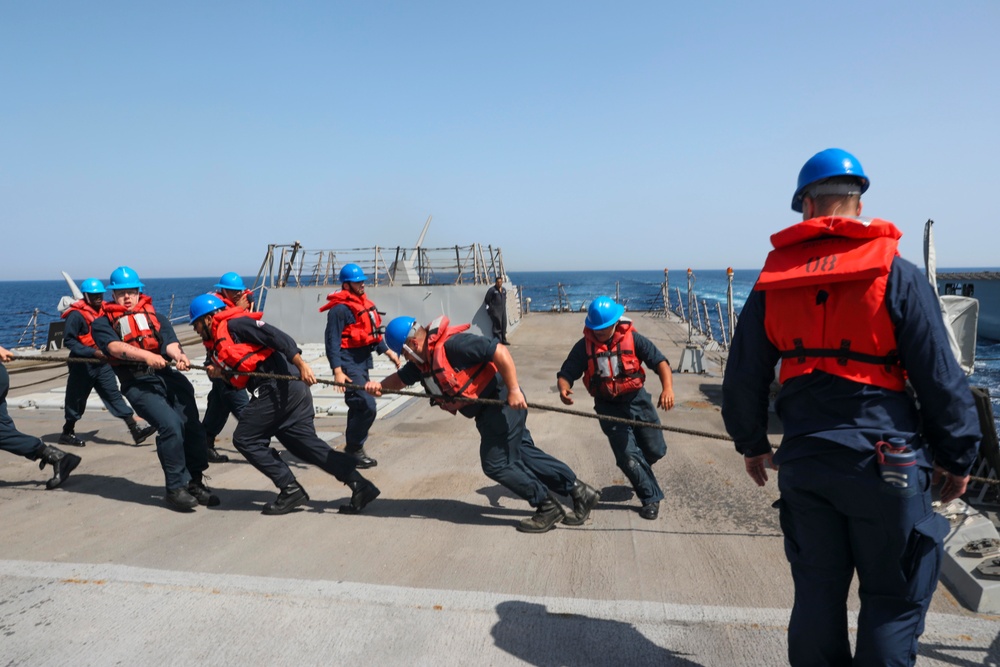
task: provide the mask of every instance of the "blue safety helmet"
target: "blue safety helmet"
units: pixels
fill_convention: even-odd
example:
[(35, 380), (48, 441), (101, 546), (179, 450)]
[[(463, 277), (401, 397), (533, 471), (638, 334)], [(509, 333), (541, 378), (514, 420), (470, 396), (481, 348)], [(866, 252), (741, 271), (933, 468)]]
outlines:
[(109, 283), (107, 287), (112, 291), (117, 290), (137, 288), (141, 290), (145, 285), (139, 280), (138, 274), (131, 268), (127, 266), (120, 266), (111, 273)]
[(406, 316), (400, 316), (391, 320), (385, 328), (385, 332), (384, 339), (388, 347), (398, 354), (401, 353), (403, 345), (404, 345), (416, 320), (412, 317)]
[(341, 268), (339, 275), (339, 280), (341, 283), (350, 282), (364, 282), (367, 278), (361, 267), (353, 263), (348, 263)]
[(99, 294), (103, 295), (106, 291), (104, 284), (99, 279), (93, 278), (83, 280), (80, 286), (80, 291), (85, 294)]
[(798, 185), (794, 194), (791, 207), (793, 211), (801, 213), (804, 191), (809, 185), (828, 178), (840, 176), (852, 176), (857, 178), (861, 185), (861, 195), (868, 189), (870, 182), (857, 158), (848, 152), (838, 148), (829, 148), (816, 154), (807, 161), (800, 171), (798, 178)]
[(237, 290), (243, 291), (247, 289), (243, 280), (236, 272), (229, 272), (221, 276), (218, 283), (213, 286), (218, 289)]
[(625, 312), (624, 307), (614, 301), (611, 297), (605, 296), (599, 296), (592, 301), (588, 308), (585, 326), (592, 330), (598, 330), (607, 328), (617, 323)]
[(189, 319), (192, 324), (205, 315), (221, 310), (226, 308), (226, 304), (217, 296), (213, 294), (204, 294), (196, 297), (192, 300), (189, 310)]

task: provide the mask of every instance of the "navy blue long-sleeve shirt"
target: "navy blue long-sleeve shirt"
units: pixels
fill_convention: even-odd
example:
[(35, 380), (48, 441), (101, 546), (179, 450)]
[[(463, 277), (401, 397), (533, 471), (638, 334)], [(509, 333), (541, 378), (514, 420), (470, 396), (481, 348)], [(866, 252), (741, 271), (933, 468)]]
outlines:
[[(860, 451), (872, 451), (877, 440), (898, 436), (906, 438), (917, 449), (924, 465), (934, 462), (956, 475), (968, 475), (975, 458), (981, 437), (977, 413), (967, 380), (953, 355), (936, 296), (920, 269), (898, 256), (893, 261), (887, 283), (885, 301), (895, 332), (900, 360), (919, 402), (919, 408), (907, 394), (855, 382), (818, 371), (791, 379), (782, 386), (774, 406), (784, 428), (784, 440), (775, 457), (776, 464), (843, 446)], [(771, 451), (767, 437), (768, 397), (780, 351), (769, 340), (764, 327), (765, 292), (754, 290), (746, 301), (734, 335), (723, 384), (723, 419), (738, 451), (750, 457)], [(830, 449), (804, 439), (806, 435), (829, 442)], [(913, 437), (922, 431), (923, 439)]]
[[(568, 381), (571, 387), (584, 373), (587, 367), (586, 339), (581, 338), (573, 347), (557, 374), (557, 378), (561, 377)], [(638, 359), (650, 369), (654, 371), (661, 362), (667, 362), (666, 358), (658, 348), (648, 339), (637, 332), (633, 329), (632, 334), (635, 347), (635, 352)], [(613, 398), (598, 395), (594, 402), (619, 403), (626, 403), (632, 400), (637, 392), (632, 392)]]

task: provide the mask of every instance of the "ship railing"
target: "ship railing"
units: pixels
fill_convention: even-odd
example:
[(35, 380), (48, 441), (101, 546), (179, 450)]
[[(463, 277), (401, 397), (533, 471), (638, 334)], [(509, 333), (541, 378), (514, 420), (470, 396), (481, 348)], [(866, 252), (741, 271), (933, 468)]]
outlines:
[(262, 308), (267, 290), (292, 287), (323, 286), (340, 286), (339, 272), (346, 264), (356, 264), (363, 270), (372, 286), (387, 285), (489, 285), (499, 276), (507, 278), (500, 247), (477, 244), (430, 248), (419, 247), (415, 248), (379, 246), (360, 248), (306, 250), (299, 241), (291, 244), (270, 244), (254, 282), (253, 291), (259, 295), (259, 304)]
[[(733, 274), (730, 268), (728, 289), (725, 301), (700, 298), (693, 288), (695, 281), (694, 273), (690, 271), (688, 289), (686, 296), (678, 286), (671, 292), (667, 270), (664, 270), (664, 280), (659, 283), (641, 283), (649, 289), (637, 289), (633, 282), (630, 291), (639, 293), (636, 297), (623, 297), (621, 282), (615, 281), (613, 291), (603, 290), (629, 311), (642, 312), (653, 318), (677, 318), (683, 323), (688, 323), (691, 337), (697, 336), (703, 338), (706, 347), (728, 349), (737, 320), (732, 289)], [(584, 297), (579, 296), (580, 291), (568, 283), (558, 282), (553, 285), (534, 285), (530, 288), (521, 287), (517, 295), (521, 314), (527, 314), (529, 310), (559, 312), (585, 311), (596, 294), (589, 294)], [(714, 308), (714, 315), (710, 312)]]

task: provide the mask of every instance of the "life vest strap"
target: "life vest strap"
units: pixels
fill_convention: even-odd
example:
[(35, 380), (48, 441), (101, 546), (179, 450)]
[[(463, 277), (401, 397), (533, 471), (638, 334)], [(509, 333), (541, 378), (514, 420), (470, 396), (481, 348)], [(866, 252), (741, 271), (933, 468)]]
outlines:
[(794, 359), (799, 363), (804, 363), (807, 358), (836, 358), (839, 365), (847, 365), (848, 361), (852, 361), (884, 366), (887, 370), (893, 367), (900, 366), (901, 362), (897, 350), (893, 350), (885, 355), (873, 355), (850, 350), (851, 341), (847, 339), (842, 339), (840, 347), (835, 349), (811, 348), (805, 348), (801, 338), (793, 338), (794, 348), (780, 352), (780, 359)]

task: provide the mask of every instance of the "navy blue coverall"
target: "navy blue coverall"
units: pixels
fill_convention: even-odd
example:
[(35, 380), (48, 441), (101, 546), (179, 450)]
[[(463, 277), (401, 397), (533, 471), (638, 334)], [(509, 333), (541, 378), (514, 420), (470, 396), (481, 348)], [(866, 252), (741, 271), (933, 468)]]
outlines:
[[(785, 382), (774, 405), (784, 427), (784, 438), (773, 459), (778, 468), (780, 520), (795, 587), (795, 600), (789, 625), (789, 658), (792, 665), (882, 665), (914, 664), (918, 640), (938, 577), (948, 522), (931, 509), (930, 479), (932, 462), (961, 477), (969, 473), (981, 438), (976, 410), (966, 378), (952, 354), (936, 298), (928, 282), (913, 264), (896, 256), (888, 278), (885, 301), (894, 328), (900, 359), (920, 405), (906, 393), (858, 383), (817, 371)], [(765, 292), (753, 291), (744, 305), (734, 337), (723, 384), (723, 418), (739, 452), (749, 457), (770, 453), (767, 431), (769, 386), (780, 354), (764, 332)], [(921, 473), (919, 490), (909, 496), (880, 479), (873, 445), (890, 437), (903, 437), (916, 451)], [(853, 664), (849, 646), (846, 601), (855, 569), (858, 575), (861, 606)]]
[(37, 437), (25, 434), (17, 430), (8, 412), (6, 399), (10, 388), (9, 375), (5, 366), (0, 362), (0, 449), (36, 461), (40, 456), (45, 444)]
[[(369, 379), (369, 370), (373, 368), (372, 351), (383, 354), (389, 349), (383, 339), (377, 345), (345, 349), (342, 345), (342, 333), (347, 326), (357, 322), (349, 307), (340, 303), (328, 310), (325, 337), (326, 355), (332, 370), (339, 366), (352, 382), (362, 388)], [(376, 419), (377, 411), (375, 398), (361, 389), (356, 390), (348, 389), (345, 393), (345, 402), (348, 407), (347, 421), (345, 431), (345, 451), (351, 453), (361, 451), (367, 441), (370, 429)]]
[[(638, 498), (643, 505), (661, 501), (664, 495), (650, 467), (666, 455), (666, 444), (661, 429), (639, 427), (607, 421), (600, 421), (600, 426), (607, 438), (615, 456), (616, 463), (632, 484)], [(594, 409), (597, 414), (656, 424), (661, 423), (649, 393), (644, 388), (612, 398), (600, 395), (594, 397)], [(557, 374), (569, 382), (570, 386), (586, 372), (587, 366), (586, 340), (581, 338), (573, 347)], [(650, 340), (632, 330), (636, 356), (650, 369), (654, 369), (662, 362), (668, 361)]]
[[(481, 437), (480, 456), (483, 473), (528, 502), (533, 507), (538, 507), (548, 496), (549, 491), (568, 496), (576, 480), (576, 475), (567, 465), (538, 448), (534, 443), (526, 424), (527, 411), (514, 409), (505, 404), (501, 406), (480, 404), (463, 406), (458, 412), (474, 420)], [(457, 371), (492, 359), (500, 340), (471, 334), (455, 334), (444, 342), (445, 355)], [(492, 381), (481, 394), (480, 398), (507, 400), (508, 389), (498, 372)], [(399, 379), (408, 386), (421, 381), (421, 372), (415, 364), (407, 363), (398, 372)]]
[[(233, 445), (253, 466), (272, 481), (279, 490), (296, 481), (295, 476), (276, 450), (270, 447), (271, 437), (275, 438), (291, 453), (303, 461), (315, 465), (345, 484), (355, 469), (357, 461), (355, 457), (333, 449), (315, 433), (315, 413), (311, 391), (304, 382), (251, 377), (247, 385), (250, 395), (249, 403), (243, 411), (233, 435)], [(246, 343), (270, 348), (275, 351), (254, 370), (263, 373), (299, 376), (298, 370), (290, 361), (300, 350), (292, 338), (272, 325), (246, 317), (228, 319), (228, 329), (234, 343)]]
[[(155, 370), (143, 365), (120, 363), (112, 366), (121, 384), (122, 392), (138, 414), (157, 429), (156, 449), (164, 473), (167, 491), (184, 487), (193, 479), (200, 484), (203, 472), (208, 466), (205, 433), (200, 420), (193, 387), (184, 375), (171, 367)], [(108, 356), (108, 344), (121, 341), (107, 317), (101, 317), (93, 322), (92, 335), (99, 348)], [(161, 352), (172, 343), (179, 343), (174, 330), (166, 318), (158, 317), (160, 325), (159, 335)]]
[[(70, 362), (68, 366), (68, 375), (65, 398), (65, 419), (68, 424), (74, 424), (81, 419), (85, 411), (87, 400), (92, 390), (95, 390), (110, 414), (120, 419), (126, 419), (133, 416), (134, 412), (122, 397), (114, 372), (107, 363), (92, 363)], [(64, 333), (64, 346), (69, 350), (71, 358), (85, 358), (94, 359), (97, 348), (84, 344), (79, 338), (90, 333), (91, 327), (81, 313), (73, 311), (66, 318)]]

